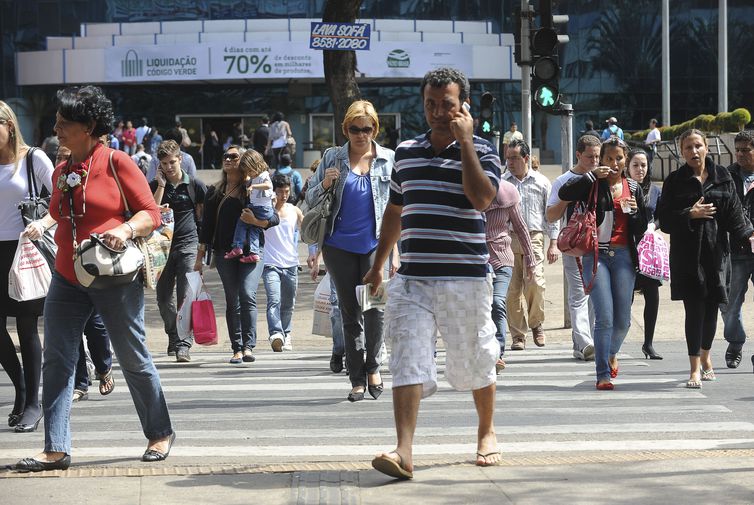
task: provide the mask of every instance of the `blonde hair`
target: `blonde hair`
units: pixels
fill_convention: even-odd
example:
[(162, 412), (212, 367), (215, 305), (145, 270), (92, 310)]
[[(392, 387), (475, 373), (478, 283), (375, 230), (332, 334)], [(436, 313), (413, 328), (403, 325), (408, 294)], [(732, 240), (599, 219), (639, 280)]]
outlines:
[(0, 100), (0, 122), (5, 123), (9, 131), (9, 148), (11, 152), (14, 165), (14, 174), (18, 170), (21, 151), (28, 147), (23, 138), (18, 126), (19, 124), (15, 114), (9, 105), (5, 102)]
[(261, 154), (255, 150), (249, 149), (242, 154), (239, 163), (239, 169), (249, 178), (254, 178), (269, 168)]
[(372, 103), (365, 100), (357, 100), (351, 104), (347, 110), (342, 123), (342, 132), (347, 138), (348, 134), (347, 129), (356, 118), (367, 117), (372, 121), (374, 128), (373, 136), (376, 137), (379, 131), (379, 121), (377, 113)]
[(316, 172), (316, 171), (318, 167), (321, 162), (321, 159), (317, 159), (313, 161), (309, 168), (309, 169), (312, 173)]

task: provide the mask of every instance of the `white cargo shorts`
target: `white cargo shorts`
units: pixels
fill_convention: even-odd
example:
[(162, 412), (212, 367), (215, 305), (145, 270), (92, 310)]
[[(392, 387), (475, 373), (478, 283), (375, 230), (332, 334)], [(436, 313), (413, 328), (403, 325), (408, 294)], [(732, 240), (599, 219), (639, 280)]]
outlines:
[(386, 342), (390, 348), (389, 367), (393, 377), (392, 387), (421, 384), (423, 388), (422, 397), (428, 397), (437, 390), (437, 369), (434, 357), (438, 332), (445, 344), (446, 350), (446, 378), (454, 389), (463, 391), (480, 389), (496, 382), (495, 364), (500, 354), (500, 347), (495, 336), (496, 328), (491, 318), (492, 288), (492, 279), (425, 280), (397, 276), (388, 284), (388, 298), (385, 313)]

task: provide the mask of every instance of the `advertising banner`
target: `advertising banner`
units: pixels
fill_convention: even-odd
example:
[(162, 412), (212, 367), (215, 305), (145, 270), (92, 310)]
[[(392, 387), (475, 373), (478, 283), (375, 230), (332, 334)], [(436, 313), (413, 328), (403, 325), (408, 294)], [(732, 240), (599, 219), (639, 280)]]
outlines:
[[(183, 45), (163, 45), (108, 48), (104, 51), (106, 82), (186, 81), (199, 80), (325, 78), (321, 51), (312, 49), (303, 42), (249, 42), (245, 43), (218, 43)], [(473, 45), (434, 44), (411, 42), (372, 42), (368, 50), (358, 51), (357, 56), (358, 71), (363, 77), (376, 78), (421, 78), (429, 70), (444, 66), (455, 67), (473, 79)]]
[(358, 50), (362, 51), (370, 49), (370, 43), (371, 25), (363, 23), (345, 23), (311, 22), (310, 42), (309, 47), (316, 50)]

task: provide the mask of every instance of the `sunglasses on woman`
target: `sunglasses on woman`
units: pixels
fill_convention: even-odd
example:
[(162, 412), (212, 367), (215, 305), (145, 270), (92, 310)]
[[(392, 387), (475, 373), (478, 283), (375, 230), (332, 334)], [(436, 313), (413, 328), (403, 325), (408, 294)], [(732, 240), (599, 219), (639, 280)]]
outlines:
[(370, 126), (361, 128), (352, 125), (348, 127), (348, 132), (354, 135), (362, 134), (370, 135), (374, 132), (374, 128)]
[(227, 153), (223, 155), (223, 160), (226, 161), (234, 161), (239, 159), (241, 155), (234, 153)]

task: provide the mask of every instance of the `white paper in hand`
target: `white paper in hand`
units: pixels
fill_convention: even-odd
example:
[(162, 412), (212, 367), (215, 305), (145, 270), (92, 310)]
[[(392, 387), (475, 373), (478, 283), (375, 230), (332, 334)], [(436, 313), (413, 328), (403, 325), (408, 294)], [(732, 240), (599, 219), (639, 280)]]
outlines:
[(386, 286), (387, 282), (383, 282), (378, 288), (375, 295), (370, 295), (371, 288), (371, 284), (359, 285), (356, 288), (356, 296), (363, 312), (375, 308), (384, 309), (387, 299), (387, 293)]

